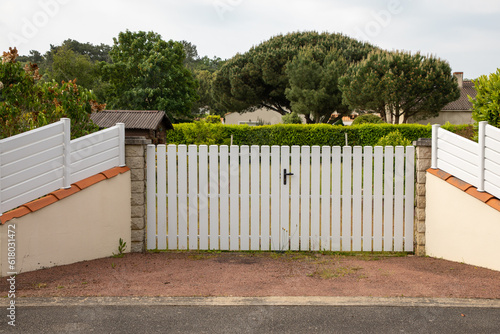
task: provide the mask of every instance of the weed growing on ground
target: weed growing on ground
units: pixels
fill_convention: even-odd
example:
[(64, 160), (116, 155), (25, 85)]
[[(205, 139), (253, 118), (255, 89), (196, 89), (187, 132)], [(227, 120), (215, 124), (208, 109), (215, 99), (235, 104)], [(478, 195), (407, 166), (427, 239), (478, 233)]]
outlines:
[(118, 249), (118, 253), (117, 254), (113, 253), (113, 257), (118, 258), (120, 258), (124, 256), (124, 253), (127, 247), (127, 243), (122, 240), (124, 239), (120, 238), (119, 241)]

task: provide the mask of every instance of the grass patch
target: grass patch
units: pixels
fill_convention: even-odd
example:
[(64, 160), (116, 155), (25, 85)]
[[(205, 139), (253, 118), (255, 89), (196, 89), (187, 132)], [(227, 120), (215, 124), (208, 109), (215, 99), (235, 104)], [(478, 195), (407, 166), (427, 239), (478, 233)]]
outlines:
[(312, 277), (323, 279), (330, 279), (342, 277), (352, 274), (362, 269), (361, 267), (345, 267), (341, 266), (339, 267), (333, 267), (335, 268), (327, 267), (322, 267), (318, 268), (313, 272), (307, 275), (307, 276)]

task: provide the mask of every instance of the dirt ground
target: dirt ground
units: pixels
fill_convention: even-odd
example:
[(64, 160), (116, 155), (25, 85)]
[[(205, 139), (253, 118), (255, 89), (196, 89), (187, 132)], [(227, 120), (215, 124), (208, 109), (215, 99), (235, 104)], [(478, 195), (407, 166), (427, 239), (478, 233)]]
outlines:
[[(411, 256), (398, 256), (383, 254), (353, 254), (349, 255), (310, 253), (252, 253), (166, 252), (165, 253), (127, 254), (121, 258), (111, 257), (18, 274), (16, 281), (16, 297), (83, 296), (338, 296), (413, 297), (478, 298), (500, 299), (500, 272), (478, 267), (432, 258)], [(1, 296), (6, 297), (8, 289), (6, 279), (1, 279), (0, 286)]]

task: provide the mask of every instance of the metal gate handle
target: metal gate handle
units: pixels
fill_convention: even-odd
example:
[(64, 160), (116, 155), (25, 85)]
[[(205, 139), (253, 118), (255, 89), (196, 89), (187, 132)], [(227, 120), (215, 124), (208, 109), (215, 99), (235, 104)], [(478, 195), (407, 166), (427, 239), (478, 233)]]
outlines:
[(287, 184), (286, 179), (287, 181), (287, 176), (291, 176), (295, 174), (293, 173), (287, 173), (287, 169), (284, 169), (283, 172), (284, 177), (283, 181), (285, 186)]

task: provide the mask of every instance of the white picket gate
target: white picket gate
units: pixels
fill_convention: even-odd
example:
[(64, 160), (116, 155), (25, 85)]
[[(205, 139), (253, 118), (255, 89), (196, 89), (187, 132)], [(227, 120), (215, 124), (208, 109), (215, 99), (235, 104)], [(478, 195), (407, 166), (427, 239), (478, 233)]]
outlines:
[(413, 251), (414, 191), (414, 147), (376, 147), (242, 146), (148, 145), (147, 157), (147, 249), (235, 250), (306, 250), (351, 251)]

